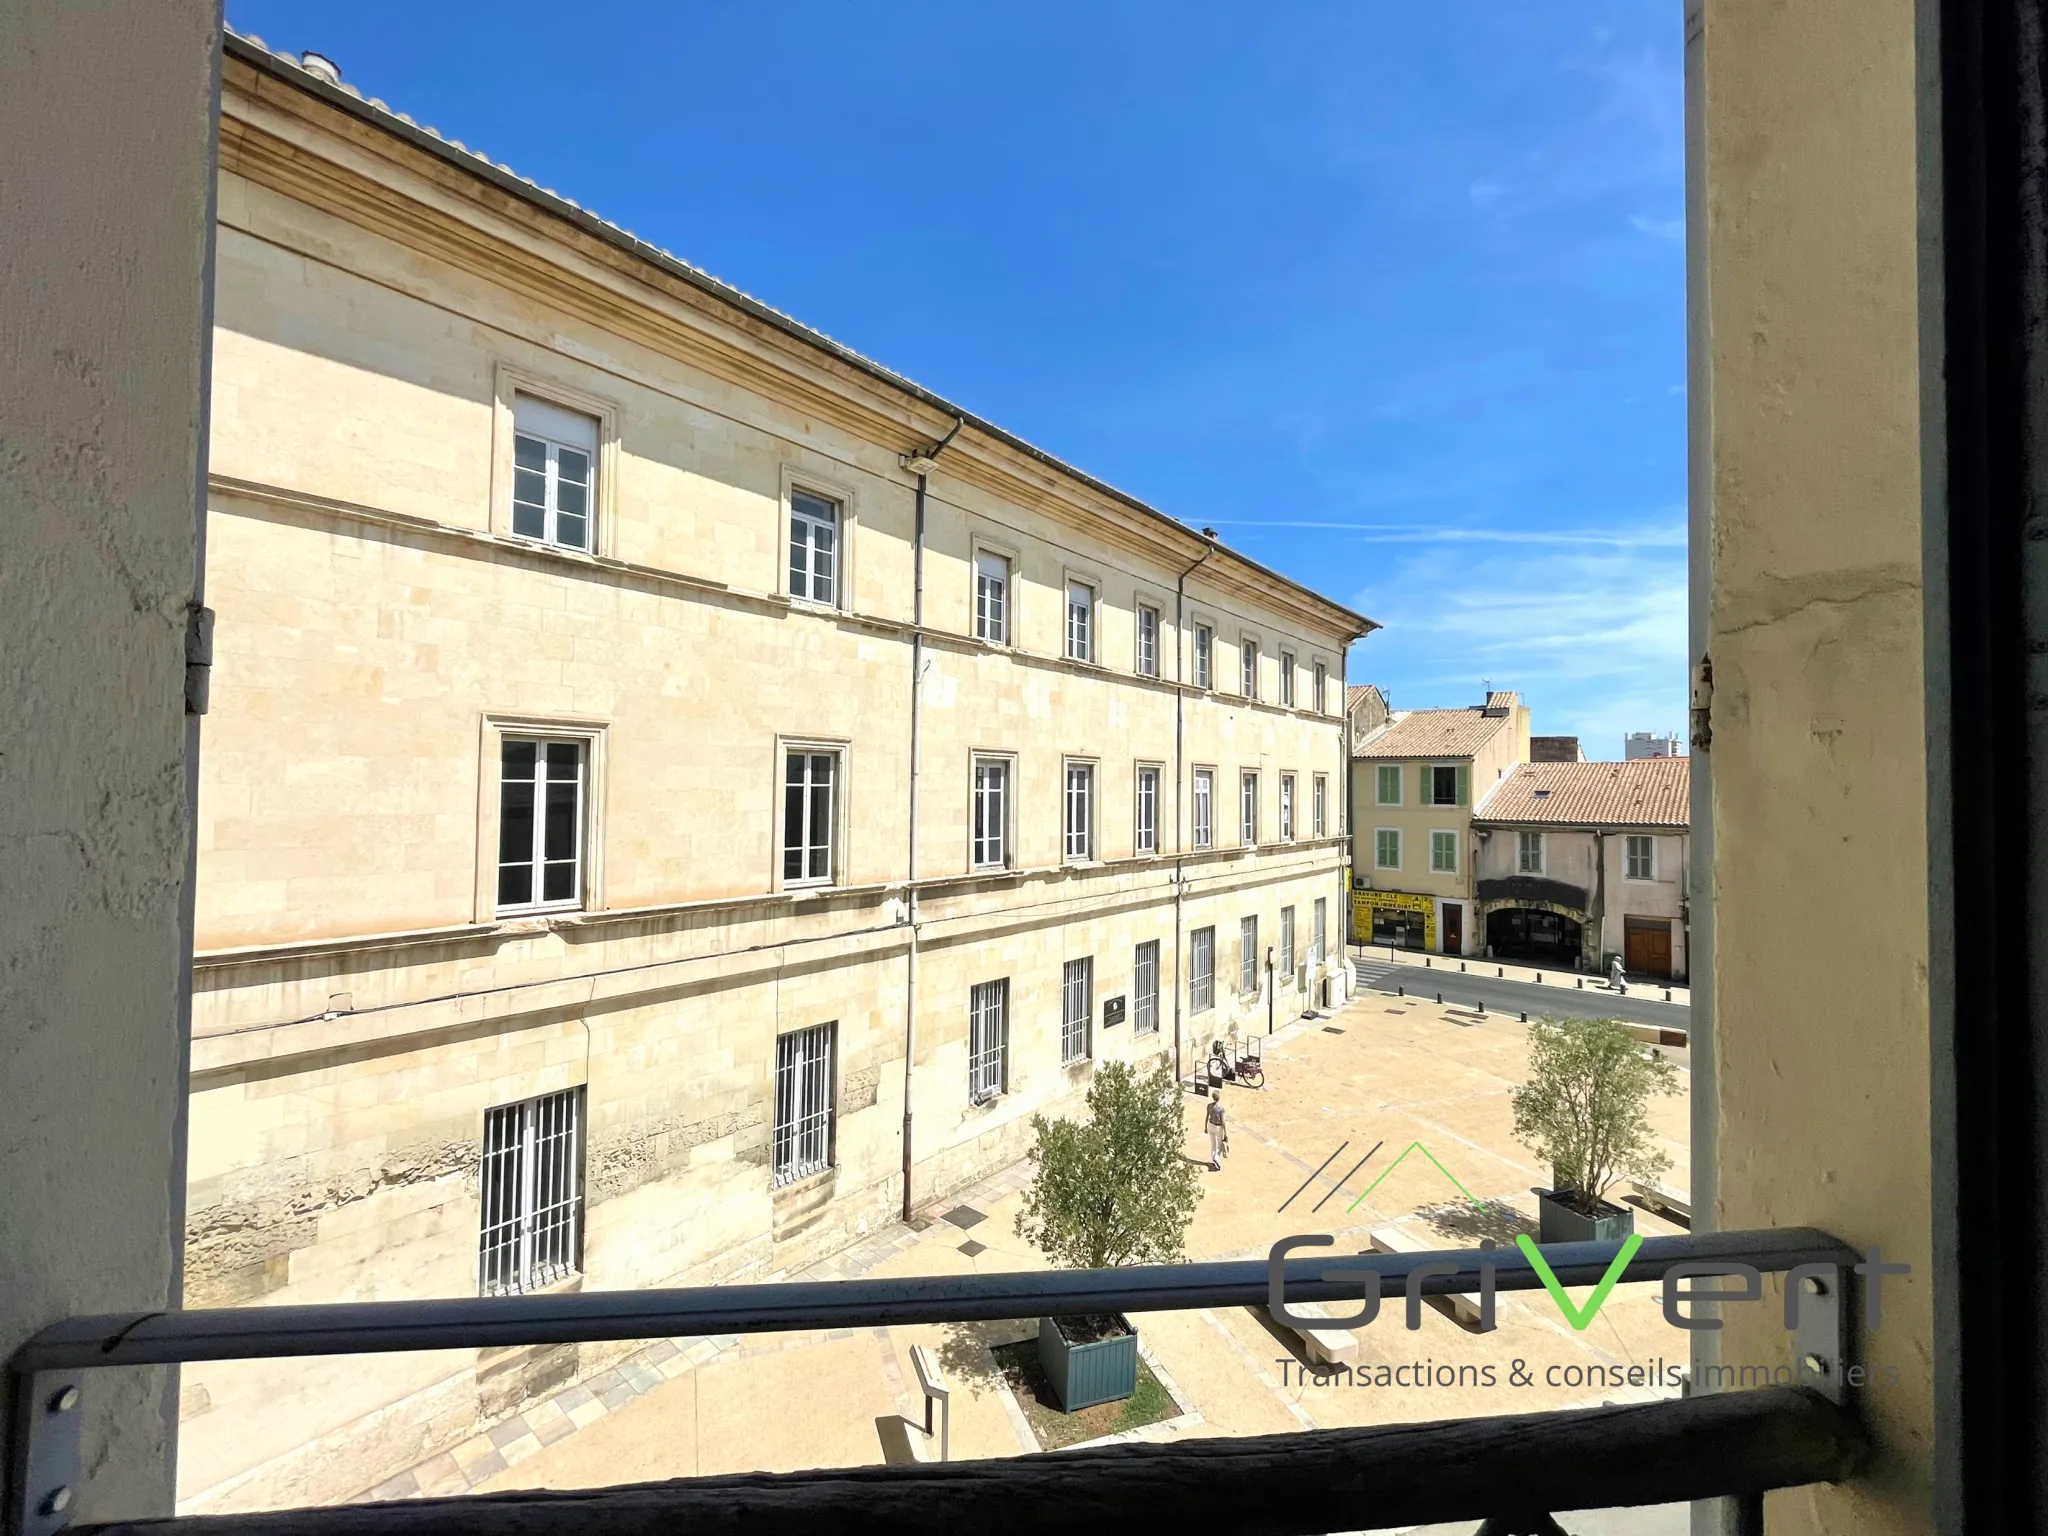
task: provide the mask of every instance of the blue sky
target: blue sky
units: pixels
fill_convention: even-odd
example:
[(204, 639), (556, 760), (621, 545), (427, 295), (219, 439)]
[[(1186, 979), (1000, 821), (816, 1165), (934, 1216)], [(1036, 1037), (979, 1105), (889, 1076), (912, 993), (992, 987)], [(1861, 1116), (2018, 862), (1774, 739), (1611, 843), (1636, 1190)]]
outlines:
[(1616, 757), (1625, 730), (1679, 728), (1684, 704), (1685, 595), (1681, 17), (1677, 0), (1291, 0), (1285, 5), (1167, 3), (895, 4), (395, 4), (382, 0), (226, 0), (229, 22), (278, 48), (327, 52), (352, 83), (1173, 514), (1385, 624), (1352, 653), (1352, 681), (1380, 681), (1400, 708), (1475, 703), (1485, 683), (1523, 691), (1539, 732), (1582, 734), (1590, 756)]

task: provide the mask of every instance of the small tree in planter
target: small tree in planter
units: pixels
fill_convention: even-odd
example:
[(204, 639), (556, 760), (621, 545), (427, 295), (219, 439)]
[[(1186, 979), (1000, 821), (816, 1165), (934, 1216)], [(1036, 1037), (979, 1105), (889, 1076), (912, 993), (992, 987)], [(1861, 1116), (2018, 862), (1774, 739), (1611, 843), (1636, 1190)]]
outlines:
[[(1166, 1064), (1141, 1078), (1128, 1063), (1112, 1062), (1097, 1070), (1087, 1096), (1089, 1118), (1085, 1123), (1034, 1116), (1033, 1181), (1026, 1189), (1014, 1229), (1061, 1268), (1096, 1268), (1177, 1261), (1184, 1255), (1184, 1236), (1201, 1194), (1197, 1169), (1181, 1155), (1184, 1136), (1180, 1088)], [(1129, 1396), (1136, 1388), (1136, 1334), (1125, 1318), (1109, 1316), (1041, 1319), (1039, 1345), (1041, 1362), (1066, 1411)]]
[(1552, 1166), (1554, 1189), (1539, 1195), (1539, 1241), (1618, 1240), (1633, 1231), (1633, 1212), (1603, 1198), (1617, 1178), (1650, 1178), (1668, 1168), (1671, 1160), (1656, 1144), (1646, 1111), (1651, 1096), (1676, 1092), (1679, 1077), (1671, 1063), (1646, 1051), (1622, 1023), (1611, 1019), (1567, 1020), (1544, 1018), (1530, 1026), (1530, 1079), (1513, 1093), (1515, 1137)]

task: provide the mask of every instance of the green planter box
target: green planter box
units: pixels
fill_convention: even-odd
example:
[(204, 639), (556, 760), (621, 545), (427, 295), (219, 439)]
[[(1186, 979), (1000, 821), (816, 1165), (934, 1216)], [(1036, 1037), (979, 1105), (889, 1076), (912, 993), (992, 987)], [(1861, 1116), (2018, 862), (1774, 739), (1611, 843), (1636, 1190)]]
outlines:
[(1596, 1241), (1623, 1241), (1634, 1232), (1634, 1213), (1632, 1209), (1602, 1201), (1598, 1217), (1588, 1217), (1572, 1206), (1554, 1198), (1555, 1192), (1537, 1191), (1539, 1206), (1539, 1244)]
[[(1099, 1404), (1132, 1397), (1137, 1385), (1137, 1335), (1126, 1319), (1117, 1314), (1114, 1319), (1123, 1331), (1107, 1337), (1093, 1337), (1094, 1330), (1083, 1330), (1088, 1342), (1072, 1343), (1060, 1328), (1061, 1319), (1041, 1318), (1038, 1339), (1039, 1359), (1062, 1409), (1070, 1413)], [(1097, 1319), (1066, 1319), (1070, 1324), (1095, 1323)]]

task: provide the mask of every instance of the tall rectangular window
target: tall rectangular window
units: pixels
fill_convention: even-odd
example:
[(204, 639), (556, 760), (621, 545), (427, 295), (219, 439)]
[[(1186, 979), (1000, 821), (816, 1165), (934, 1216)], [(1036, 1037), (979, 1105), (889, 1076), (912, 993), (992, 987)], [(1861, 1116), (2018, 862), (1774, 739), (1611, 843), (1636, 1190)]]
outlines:
[(515, 1294), (544, 1287), (574, 1274), (580, 1265), (583, 1208), (582, 1087), (578, 1087), (491, 1109), (486, 1112), (480, 1182), (479, 1294)]
[(1191, 931), (1189, 941), (1189, 999), (1191, 1012), (1200, 1014), (1214, 1007), (1215, 930), (1212, 926)]
[(1399, 869), (1401, 864), (1401, 834), (1399, 829), (1376, 829), (1375, 838), (1375, 867), (1382, 869)]
[(1323, 838), (1327, 831), (1327, 779), (1325, 775), (1317, 774), (1312, 781), (1312, 837)]
[(1158, 850), (1159, 796), (1161, 771), (1157, 766), (1141, 765), (1136, 769), (1136, 797), (1134, 817), (1134, 847), (1137, 854), (1155, 854)]
[(1239, 993), (1248, 997), (1259, 991), (1258, 918), (1253, 915), (1242, 918), (1240, 924), (1240, 970)]
[(790, 501), (789, 583), (791, 597), (829, 605), (837, 602), (840, 506), (831, 500), (800, 490), (792, 490)]
[(1456, 873), (1458, 866), (1458, 835), (1453, 831), (1433, 831), (1430, 835), (1431, 857), (1431, 868), (1434, 873)]
[(1296, 685), (1295, 674), (1296, 659), (1293, 652), (1284, 649), (1278, 652), (1279, 684), (1279, 702), (1284, 707), (1292, 707), (1295, 702)]
[(1009, 762), (998, 759), (976, 759), (973, 770), (973, 833), (972, 856), (974, 866), (980, 869), (1001, 868), (1007, 866), (1007, 824), (1009, 809)]
[(1135, 946), (1131, 1009), (1134, 1036), (1150, 1035), (1157, 1032), (1159, 1025), (1159, 970), (1160, 950), (1159, 941), (1153, 940)]
[(1282, 976), (1291, 978), (1295, 971), (1295, 908), (1291, 905), (1282, 908), (1280, 912), (1280, 928), (1278, 970)]
[(1196, 687), (1205, 690), (1212, 688), (1213, 632), (1208, 625), (1197, 625), (1194, 630), (1193, 645), (1194, 679)]
[(772, 1142), (772, 1178), (776, 1187), (803, 1179), (830, 1167), (833, 1159), (834, 1052), (836, 1024), (827, 1023), (780, 1035), (776, 1040), (775, 1115)]
[(1214, 846), (1214, 775), (1212, 770), (1199, 768), (1193, 771), (1192, 796), (1192, 845), (1199, 850)]
[(514, 397), (513, 533), (579, 552), (591, 550), (598, 426), (596, 419), (520, 393)]
[(1649, 880), (1654, 878), (1654, 838), (1646, 835), (1629, 835), (1626, 840), (1626, 877), (1630, 879)]
[(584, 836), (586, 743), (582, 741), (507, 737), (501, 743), (497, 911), (568, 909), (582, 904), (582, 845)]
[(1066, 962), (1063, 968), (1062, 987), (1061, 1064), (1071, 1064), (1087, 1058), (1090, 1053), (1090, 1027), (1092, 1016), (1092, 958)]
[(1064, 810), (1064, 857), (1069, 860), (1087, 860), (1094, 857), (1094, 765), (1081, 763), (1067, 763), (1065, 775)]
[(1309, 958), (1311, 965), (1318, 965), (1323, 961), (1326, 951), (1327, 898), (1315, 898), (1313, 909), (1313, 928), (1311, 936), (1311, 948)]
[(1141, 604), (1136, 611), (1136, 665), (1138, 674), (1155, 677), (1159, 675), (1159, 611), (1155, 608)]
[(973, 985), (970, 993), (969, 1046), (969, 1088), (971, 1100), (979, 1105), (1007, 1091), (1008, 1011), (1008, 983), (1006, 979)]
[(1258, 841), (1259, 804), (1258, 777), (1256, 772), (1246, 771), (1241, 774), (1241, 841), (1244, 846), (1254, 846)]
[(1296, 777), (1292, 774), (1281, 774), (1279, 782), (1279, 836), (1282, 841), (1293, 841), (1295, 834), (1295, 795)]
[(1453, 764), (1426, 765), (1422, 771), (1425, 804), (1440, 806), (1454, 806), (1464, 803), (1463, 786), (1465, 771), (1463, 765)]
[(824, 883), (833, 879), (836, 820), (835, 785), (838, 760), (837, 753), (807, 749), (790, 749), (786, 754), (783, 871), (784, 883)]
[(1007, 644), (1009, 640), (1009, 603), (1010, 565), (1007, 557), (988, 551), (978, 551), (975, 556), (975, 634), (981, 640), (994, 644)]
[(1241, 644), (1241, 693), (1246, 700), (1255, 700), (1259, 697), (1258, 684), (1259, 647), (1257, 642), (1246, 637)]
[(1401, 770), (1398, 764), (1380, 764), (1376, 770), (1376, 803), (1383, 805), (1397, 805), (1401, 803)]
[(1517, 866), (1520, 873), (1540, 874), (1544, 873), (1544, 838), (1541, 832), (1521, 831), (1518, 835), (1518, 857)]
[(1326, 711), (1326, 692), (1327, 668), (1325, 663), (1319, 660), (1313, 664), (1311, 709), (1319, 715)]
[(1067, 587), (1066, 628), (1066, 654), (1069, 659), (1088, 661), (1093, 659), (1094, 590), (1082, 582), (1070, 581)]

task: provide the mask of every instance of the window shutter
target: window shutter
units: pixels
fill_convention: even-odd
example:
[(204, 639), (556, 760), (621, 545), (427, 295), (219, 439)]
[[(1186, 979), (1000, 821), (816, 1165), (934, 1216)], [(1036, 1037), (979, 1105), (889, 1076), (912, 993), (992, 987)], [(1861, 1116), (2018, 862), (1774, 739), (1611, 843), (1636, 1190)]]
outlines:
[(1469, 764), (1462, 763), (1457, 766), (1456, 776), (1457, 786), (1456, 803), (1460, 806), (1469, 806)]

